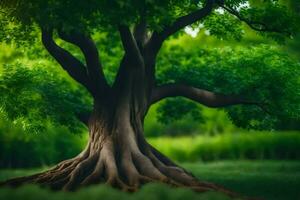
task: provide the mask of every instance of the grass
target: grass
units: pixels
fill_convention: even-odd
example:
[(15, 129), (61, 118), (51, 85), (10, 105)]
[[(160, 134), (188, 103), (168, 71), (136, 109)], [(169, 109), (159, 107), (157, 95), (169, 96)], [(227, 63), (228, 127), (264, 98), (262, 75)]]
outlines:
[[(267, 200), (293, 200), (300, 199), (300, 161), (219, 161), (221, 162), (203, 163), (184, 163), (183, 166), (191, 171), (198, 177), (203, 180), (209, 181), (220, 184), (228, 188), (249, 196), (260, 197)], [(213, 193), (197, 194), (191, 191), (184, 189), (178, 189), (170, 188), (164, 185), (154, 184), (148, 184), (138, 192), (133, 194), (128, 194), (103, 186), (95, 186), (80, 190), (74, 193), (52, 192), (45, 189), (41, 189), (35, 186), (26, 186), (16, 189), (0, 189), (0, 200), (8, 199), (37, 200), (60, 199), (65, 200), (69, 199), (76, 200), (88, 199), (90, 200), (103, 199), (107, 200), (114, 199), (139, 199), (152, 200), (156, 199), (171, 200), (210, 199), (210, 200), (225, 199), (229, 199), (218, 193)], [(0, 170), (0, 180), (22, 175), (27, 175), (41, 170), (39, 169), (34, 169), (30, 170)]]
[(175, 137), (169, 137), (147, 138), (148, 141), (169, 157), (180, 162), (224, 160), (258, 159), (281, 160), (300, 160), (300, 136), (299, 132), (246, 132), (248, 133), (230, 134), (226, 134), (214, 136), (203, 136), (199, 135), (193, 137), (189, 136)]
[(183, 165), (193, 172), (196, 176), (205, 180), (220, 184), (245, 195), (260, 197), (264, 199), (277, 200), (293, 200), (300, 199), (300, 161), (229, 161), (224, 162), (215, 162), (202, 165), (202, 164), (189, 163)]

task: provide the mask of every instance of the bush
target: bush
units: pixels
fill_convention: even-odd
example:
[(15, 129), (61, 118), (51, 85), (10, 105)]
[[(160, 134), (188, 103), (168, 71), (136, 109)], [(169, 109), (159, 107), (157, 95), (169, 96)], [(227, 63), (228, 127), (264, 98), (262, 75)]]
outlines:
[(73, 134), (69, 132), (67, 128), (61, 127), (54, 127), (49, 125), (47, 129), (39, 133), (31, 133), (25, 132), (22, 128), (20, 124), (15, 124), (1, 117), (0, 122), (0, 167), (10, 167), (14, 168), (21, 167), (32, 167), (44, 165), (48, 165), (56, 163), (60, 161), (74, 156), (78, 154), (82, 149), (84, 144), (84, 140), (78, 135)]
[(178, 161), (206, 161), (232, 159), (278, 159), (276, 160), (290, 159), (295, 160), (300, 158), (300, 134), (295, 132), (246, 132), (248, 133), (218, 135), (213, 137), (209, 136), (181, 137), (172, 138), (168, 137), (154, 138), (149, 138), (148, 141), (154, 146), (171, 158)]

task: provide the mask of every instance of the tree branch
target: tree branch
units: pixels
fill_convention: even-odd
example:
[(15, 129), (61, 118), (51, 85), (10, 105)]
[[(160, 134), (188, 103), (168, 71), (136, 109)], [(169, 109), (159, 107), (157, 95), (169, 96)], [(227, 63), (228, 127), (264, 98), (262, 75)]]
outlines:
[(186, 26), (191, 24), (205, 17), (210, 14), (213, 9), (214, 4), (216, 0), (206, 0), (206, 3), (203, 8), (202, 8), (187, 15), (178, 18), (174, 23), (169, 26), (165, 27), (161, 32), (153, 32), (152, 36), (151, 37), (147, 42), (144, 49), (145, 51), (146, 73), (150, 83), (150, 88), (148, 89), (152, 89), (152, 85), (154, 84), (155, 68), (155, 60), (158, 53), (165, 39), (166, 39), (171, 35), (175, 33)]
[(275, 28), (268, 27), (265, 23), (256, 21), (251, 21), (251, 20), (244, 17), (237, 11), (232, 8), (224, 6), (220, 6), (229, 13), (235, 16), (241, 21), (245, 22), (251, 29), (262, 32), (271, 32), (284, 34), (290, 36), (291, 34), (290, 32)]
[(135, 40), (130, 30), (127, 26), (120, 25), (119, 28), (119, 30), (122, 42), (125, 52), (127, 55), (131, 63), (132, 62), (137, 62), (133, 64), (136, 64), (142, 66), (144, 65), (143, 59), (141, 53)]
[(187, 15), (181, 17), (176, 20), (171, 26), (167, 27), (160, 33), (159, 32), (160, 38), (161, 36), (163, 40), (175, 33), (181, 29), (187, 26), (196, 22), (210, 14), (213, 9), (213, 6), (215, 2), (214, 0), (207, 0), (205, 6), (199, 10), (193, 12)]
[(140, 50), (141, 51), (142, 51), (145, 44), (146, 44), (147, 38), (147, 24), (145, 19), (143, 18), (145, 17), (141, 17), (140, 23), (139, 23), (134, 27), (134, 31), (133, 34), (138, 46)]
[(218, 94), (205, 90), (181, 84), (167, 84), (154, 89), (152, 93), (151, 104), (153, 104), (165, 98), (170, 97), (182, 96), (202, 104), (209, 107), (213, 107), (215, 108), (219, 107), (223, 107), (240, 104), (257, 105), (259, 104), (256, 102), (248, 101), (237, 97), (229, 96)]
[(91, 37), (85, 35), (77, 32), (72, 32), (68, 34), (62, 31), (57, 32), (59, 33), (60, 38), (66, 41), (79, 47), (83, 53), (85, 57), (87, 68), (88, 75), (91, 79), (93, 84), (93, 87), (95, 87), (96, 92), (101, 92), (99, 93), (106, 91), (109, 87), (109, 86), (106, 81), (103, 70), (100, 60), (98, 50), (94, 42)]
[(42, 42), (45, 47), (47, 50), (63, 68), (65, 70), (66, 70), (71, 77), (84, 86), (91, 92), (92, 92), (91, 84), (89, 79), (84, 65), (77, 59), (67, 51), (56, 44), (53, 38), (52, 33), (53, 35), (53, 30), (48, 30), (44, 28), (42, 28)]
[[(121, 88), (126, 86), (128, 88), (126, 89), (131, 88), (133, 81), (134, 80), (138, 86), (138, 84), (143, 84), (143, 81), (145, 73), (145, 66), (144, 59), (141, 54), (141, 52), (134, 37), (130, 30), (127, 26), (120, 25), (119, 27), (119, 31), (125, 52), (125, 54), (122, 59), (113, 86), (113, 88)], [(141, 82), (136, 82), (138, 80)]]
[[(202, 19), (207, 16), (212, 12), (215, 2), (215, 0), (206, 0), (206, 3), (203, 8), (202, 8), (187, 15), (180, 17), (172, 24), (171, 25), (166, 27), (160, 32), (154, 31), (150, 39), (148, 41), (145, 47), (146, 54), (148, 58), (146, 59), (153, 63), (163, 43), (167, 38), (181, 29)], [(149, 69), (147, 70), (154, 73), (155, 69), (150, 69), (156, 66), (155, 65), (151, 64)]]
[(178, 31), (189, 25), (194, 23), (202, 19), (211, 13), (211, 10), (212, 12), (215, 1), (216, 0), (207, 0), (206, 3), (203, 8), (202, 8), (187, 15), (178, 18), (174, 23), (169, 26), (165, 27), (161, 32), (154, 32), (150, 40), (153, 43), (155, 43), (156, 49), (157, 52), (164, 40)]

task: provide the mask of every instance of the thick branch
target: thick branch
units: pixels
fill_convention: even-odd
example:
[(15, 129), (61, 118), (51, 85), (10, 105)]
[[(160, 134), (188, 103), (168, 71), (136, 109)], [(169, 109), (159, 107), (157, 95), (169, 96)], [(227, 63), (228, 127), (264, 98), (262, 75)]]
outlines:
[(136, 64), (142, 66), (144, 65), (143, 59), (137, 44), (135, 39), (132, 34), (129, 28), (126, 26), (121, 25), (120, 27), (119, 25), (119, 30), (123, 46), (126, 54), (131, 62), (133, 62), (133, 64)]
[(207, 0), (206, 3), (203, 8), (202, 8), (187, 15), (181, 17), (177, 19), (174, 23), (169, 26), (165, 27), (162, 32), (154, 32), (150, 40), (154, 48), (154, 50), (158, 51), (160, 47), (164, 40), (178, 31), (189, 25), (194, 23), (202, 19), (208, 15), (212, 12), (215, 1), (213, 0)]
[(147, 57), (147, 62), (150, 63), (147, 68), (149, 76), (153, 76), (155, 71), (155, 59), (163, 43), (167, 38), (181, 29), (202, 19), (208, 15), (212, 12), (215, 1), (216, 0), (207, 0), (206, 3), (203, 8), (202, 8), (187, 15), (181, 17), (177, 19), (174, 23), (169, 26), (165, 27), (161, 32), (154, 32), (149, 40), (146, 45), (145, 49)]
[(106, 90), (109, 87), (106, 81), (100, 61), (97, 47), (91, 37), (85, 35), (77, 32), (72, 32), (69, 34), (67, 34), (59, 30), (59, 34), (60, 38), (79, 47), (83, 53), (85, 57), (88, 73), (88, 75), (91, 79), (93, 83), (93, 87), (95, 87), (97, 91), (102, 92)]
[(247, 101), (243, 99), (237, 97), (221, 95), (222, 94), (217, 94), (206, 90), (200, 89), (193, 87), (180, 84), (170, 84), (162, 86), (161, 86), (157, 88), (152, 92), (152, 96), (151, 103), (153, 104), (165, 98), (170, 97), (182, 96), (195, 101), (209, 107), (223, 107), (240, 104), (252, 104), (256, 105), (257, 103), (255, 102)]
[(52, 37), (52, 30), (47, 30), (43, 28), (42, 31), (42, 40), (43, 44), (47, 50), (63, 68), (63, 69), (67, 71), (70, 76), (78, 82), (85, 86), (91, 93), (93, 91), (92, 90), (90, 82), (84, 65), (66, 50), (58, 46), (55, 42)]
[(230, 8), (225, 6), (221, 6), (222, 8), (231, 14), (235, 16), (240, 20), (246, 23), (251, 29), (262, 32), (270, 32), (279, 33), (287, 35), (291, 35), (291, 33), (287, 31), (280, 29), (272, 27), (268, 27), (268, 25), (262, 22), (257, 21), (253, 21), (244, 17), (237, 11), (232, 8)]
[(162, 39), (166, 39), (169, 36), (175, 33), (188, 25), (192, 24), (201, 19), (205, 17), (210, 14), (213, 8), (214, 2), (214, 0), (207, 0), (205, 6), (201, 9), (193, 12), (187, 15), (183, 16), (179, 18), (170, 26), (165, 28), (160, 34), (162, 38)]

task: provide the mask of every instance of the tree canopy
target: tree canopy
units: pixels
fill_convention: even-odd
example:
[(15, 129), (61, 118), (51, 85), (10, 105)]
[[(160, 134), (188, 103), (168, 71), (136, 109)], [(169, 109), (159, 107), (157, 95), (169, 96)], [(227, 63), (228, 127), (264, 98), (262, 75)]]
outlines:
[[(165, 43), (157, 58), (156, 82), (157, 86), (173, 83), (183, 86), (189, 85), (224, 95), (229, 95), (248, 100), (250, 105), (258, 102), (259, 106), (251, 105), (230, 107), (226, 109), (230, 117), (236, 125), (249, 128), (276, 128), (283, 119), (299, 120), (299, 100), (300, 96), (299, 85), (299, 62), (284, 53), (275, 45), (264, 45), (249, 47), (242, 47), (210, 48), (200, 43), (188, 45), (171, 41), (180, 41), (183, 28), (189, 26), (195, 29), (205, 29), (207, 34), (215, 36), (220, 40), (235, 40), (240, 41), (251, 28), (259, 34), (281, 42), (289, 40), (297, 35), (298, 25), (297, 20), (299, 16), (291, 5), (297, 5), (296, 1), (260, 0), (253, 1), (239, 0), (210, 0), (162, 1), (152, 0), (138, 1), (132, 0), (110, 1), (105, 0), (73, 1), (53, 0), (49, 1), (37, 0), (2, 0), (0, 4), (0, 30), (0, 40), (7, 43), (11, 42), (26, 46), (21, 47), (34, 58), (48, 58), (39, 45), (41, 39), (39, 35), (41, 29), (55, 29), (55, 37), (71, 43), (70, 38), (64, 37), (62, 33), (83, 33), (87, 35), (91, 35), (100, 53), (101, 60), (107, 80), (112, 85), (124, 52), (118, 32), (118, 26), (123, 25), (129, 26), (133, 31), (137, 41), (143, 41), (138, 36), (138, 31), (146, 31), (152, 40), (156, 39), (163, 41), (174, 33), (175, 35), (169, 42)], [(83, 88), (70, 89), (69, 81), (65, 81), (56, 74), (40, 66), (35, 69), (29, 70), (16, 63), (14, 67), (8, 65), (4, 66), (1, 78), (1, 99), (2, 109), (9, 114), (9, 118), (16, 119), (25, 116), (29, 119), (34, 116), (50, 117), (56, 122), (73, 127), (75, 118), (72, 114), (88, 112), (91, 108), (91, 102)], [(170, 119), (177, 119), (188, 113), (198, 119), (201, 114), (198, 107), (193, 103), (180, 99), (169, 99), (159, 106), (159, 118), (166, 122)], [(60, 40), (59, 44), (68, 50), (72, 51), (81, 62), (86, 62), (83, 55), (76, 48)], [(15, 93), (20, 94), (15, 98), (11, 98)], [(49, 102), (57, 107), (51, 107)]]
[[(228, 48), (206, 49), (196, 48), (192, 50), (186, 50), (180, 46), (172, 46), (160, 55), (162, 57), (158, 63), (158, 81), (161, 83), (174, 83), (186, 85), (191, 85), (198, 88), (203, 88), (207, 90), (222, 94), (235, 95), (251, 102), (261, 102), (261, 107), (254, 105), (248, 105), (229, 107), (225, 109), (234, 123), (240, 127), (261, 129), (266, 128), (276, 128), (280, 120), (288, 118), (294, 120), (299, 119), (299, 103), (300, 99), (299, 82), (300, 69), (299, 63), (280, 51), (274, 47), (264, 45), (250, 48), (240, 48), (234, 49)], [(174, 117), (186, 114), (188, 111), (194, 113), (196, 107), (189, 102), (170, 99), (161, 106), (162, 118), (167, 119), (169, 116)], [(172, 107), (173, 111), (171, 115), (169, 108)], [(190, 105), (186, 108), (185, 104)]]
[(34, 30), (36, 25), (40, 27), (60, 29), (67, 31), (79, 30), (88, 33), (97, 30), (114, 30), (117, 26), (121, 24), (130, 26), (142, 22), (147, 22), (147, 28), (151, 31), (161, 32), (162, 37), (167, 37), (187, 25), (195, 25), (204, 23), (206, 29), (212, 33), (220, 37), (229, 37), (240, 38), (243, 33), (241, 26), (243, 22), (255, 30), (264, 32), (264, 34), (274, 38), (281, 39), (285, 36), (291, 37), (295, 31), (297, 24), (295, 15), (287, 3), (279, 0), (258, 0), (254, 1), (242, 0), (189, 0), (181, 1), (175, 0), (171, 1), (167, 0), (146, 0), (142, 1), (130, 0), (108, 1), (110, 0), (88, 0), (90, 1), (79, 0), (75, 3), (71, 0), (66, 1), (58, 0), (45, 1), (41, 0), (2, 0), (0, 5), (1, 7), (1, 28), (11, 35), (8, 38), (6, 33), (3, 38), (9, 39), (15, 36), (19, 39), (25, 35), (28, 37), (30, 31)]

